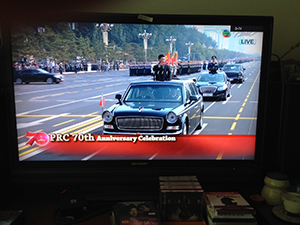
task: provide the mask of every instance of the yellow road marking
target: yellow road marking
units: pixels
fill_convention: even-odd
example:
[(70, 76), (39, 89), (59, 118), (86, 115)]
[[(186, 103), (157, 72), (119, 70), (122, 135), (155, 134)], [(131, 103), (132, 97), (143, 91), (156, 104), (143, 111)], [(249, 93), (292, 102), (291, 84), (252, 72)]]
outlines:
[(29, 145), (25, 145), (25, 146), (19, 148), (19, 151), (21, 151), (25, 149), (31, 147)]
[[(205, 116), (202, 118), (209, 119), (223, 119), (230, 120), (234, 120), (237, 118), (235, 117), (224, 117), (210, 116)], [(239, 117), (239, 120), (255, 120), (258, 118), (250, 117)]]
[[(89, 114), (85, 115), (72, 115), (68, 114), (70, 115), (63, 115), (60, 117), (96, 117), (100, 115)], [(56, 116), (58, 115), (17, 115), (17, 117), (51, 117)]]
[(234, 130), (236, 126), (237, 122), (233, 122), (232, 126), (231, 126), (230, 130)]
[(52, 126), (55, 127), (68, 123), (69, 123), (75, 120), (76, 119), (72, 119), (67, 121), (54, 125)]
[[(63, 115), (60, 117), (97, 117), (101, 115), (97, 114), (95, 114), (99, 112), (96, 112), (85, 115)], [(234, 120), (237, 118), (235, 117), (229, 117), (211, 116), (203, 116), (203, 118), (208, 119), (221, 119), (230, 120)], [(58, 116), (56, 115), (20, 115), (16, 116), (19, 118), (24, 117), (24, 118), (31, 117), (29, 118), (40, 117), (49, 117)], [(239, 117), (240, 120), (255, 120), (258, 118), (252, 117)]]
[(83, 127), (89, 124), (93, 123), (97, 121), (102, 120), (102, 118), (99, 118), (99, 119), (91, 121), (87, 123), (77, 126), (63, 132), (60, 133), (64, 133), (62, 134), (67, 133), (69, 132), (77, 129), (81, 127)]
[[(102, 118), (99, 118), (99, 119), (81, 125), (68, 130), (61, 133), (66, 133), (72, 130), (75, 130), (81, 127), (83, 127), (85, 128), (80, 129), (82, 130), (77, 130), (76, 133), (79, 133), (85, 130), (89, 129), (98, 125), (103, 124)], [(36, 150), (40, 149), (40, 147), (36, 147), (24, 152), (19, 154), (19, 157), (23, 156), (32, 152)], [(33, 146), (27, 145), (24, 146), (19, 148), (19, 151), (21, 151), (29, 148)], [(96, 121), (100, 121), (98, 120), (102, 120), (99, 122), (86, 127), (83, 126), (85, 126), (95, 122)], [(74, 120), (68, 120), (70, 121), (66, 121), (58, 125), (62, 125), (61, 124), (73, 121)], [(40, 131), (36, 131), (36, 132), (40, 132), (41, 130)], [(71, 133), (73, 134), (76, 132)], [(93, 112), (96, 113), (98, 112)], [(58, 126), (57, 124), (56, 126)]]
[(50, 95), (53, 97), (64, 95), (66, 93), (59, 93), (57, 94)]
[[(22, 135), (18, 137), (18, 139), (22, 138), (26, 136), (26, 134), (24, 135)], [(43, 131), (43, 129), (41, 129), (39, 130), (33, 132), (36, 133)]]
[(37, 100), (45, 98), (45, 96), (39, 96), (41, 97), (37, 97), (30, 99), (33, 100)]
[[(79, 133), (83, 131), (96, 126), (104, 123), (102, 120), (101, 122), (94, 124), (90, 126), (89, 126), (77, 131), (76, 132), (77, 133)], [(70, 133), (72, 134), (76, 133), (75, 132), (73, 132), (74, 133)]]
[[(254, 82), (253, 83), (243, 103), (241, 109), (240, 107), (239, 113), (235, 118), (236, 121), (237, 121), (239, 120), (244, 118), (240, 117), (240, 116), (251, 94), (257, 79), (258, 79), (259, 76), (257, 75)], [(237, 124), (237, 122), (234, 122), (233, 121), (232, 127), (231, 125), (230, 131), (233, 131), (235, 128)], [(232, 133), (228, 133), (228, 135), (232, 135)], [(254, 121), (257, 118), (253, 118)]]
[(83, 117), (89, 117), (95, 114), (99, 113), (99, 111), (95, 112), (89, 114), (81, 116)]
[(219, 153), (216, 159), (217, 160), (221, 160), (223, 156), (223, 152), (222, 152), (220, 153)]
[(19, 154), (19, 158), (20, 157), (24, 155), (28, 154), (40, 148), (41, 147), (38, 147), (34, 148), (25, 152)]

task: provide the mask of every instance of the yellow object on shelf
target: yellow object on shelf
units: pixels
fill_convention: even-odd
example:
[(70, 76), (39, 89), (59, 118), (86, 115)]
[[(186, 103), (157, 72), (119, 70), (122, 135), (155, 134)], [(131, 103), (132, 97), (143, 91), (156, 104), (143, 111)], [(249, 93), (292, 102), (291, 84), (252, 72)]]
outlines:
[(290, 185), (292, 186), (287, 186), (282, 188), (282, 197), (284, 208), (287, 212), (294, 214), (300, 214), (300, 186)]
[(289, 185), (290, 183), (287, 176), (285, 174), (273, 172), (272, 173), (268, 173), (264, 179), (264, 183), (265, 183), (264, 187), (262, 188), (261, 195), (269, 205), (273, 205), (273, 206), (282, 204), (282, 200), (281, 196), (282, 192), (282, 187)]

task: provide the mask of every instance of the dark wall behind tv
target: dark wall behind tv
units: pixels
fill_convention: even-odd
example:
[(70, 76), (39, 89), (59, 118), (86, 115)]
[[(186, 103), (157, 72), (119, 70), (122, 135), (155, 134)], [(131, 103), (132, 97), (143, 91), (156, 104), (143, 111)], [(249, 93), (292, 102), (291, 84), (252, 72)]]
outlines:
[[(246, 0), (236, 1), (237, 0), (217, 1), (213, 2), (208, 0), (191, 0), (187, 1), (165, 0), (115, 0), (111, 1), (107, 0), (88, 0), (84, 1), (74, 0), (54, 0), (50, 1), (32, 0), (16, 0), (14, 1), (2, 1), (0, 8), (1, 15), (4, 20), (9, 20), (17, 17), (24, 18), (28, 16), (35, 16), (48, 14), (53, 16), (70, 11), (116, 13), (154, 14), (186, 14), (209, 15), (249, 15), (270, 16), (274, 17), (273, 53), (281, 56), (299, 41), (300, 33), (300, 16), (299, 12), (300, 4), (300, 0), (263, 0), (254, 0), (250, 1)], [(300, 48), (297, 48), (283, 58), (284, 60), (291, 59), (300, 60)]]
[(280, 170), (284, 171), (287, 174), (292, 178), (298, 178), (296, 182), (300, 184), (300, 159), (299, 155), (300, 143), (299, 129), (300, 125), (300, 107), (299, 109), (300, 102), (299, 95), (300, 87), (300, 83), (295, 82), (293, 83), (289, 83), (283, 84), (284, 97), (283, 100), (283, 108), (282, 135), (282, 140), (280, 146), (281, 151), (279, 155), (280, 161), (281, 162), (280, 166)]

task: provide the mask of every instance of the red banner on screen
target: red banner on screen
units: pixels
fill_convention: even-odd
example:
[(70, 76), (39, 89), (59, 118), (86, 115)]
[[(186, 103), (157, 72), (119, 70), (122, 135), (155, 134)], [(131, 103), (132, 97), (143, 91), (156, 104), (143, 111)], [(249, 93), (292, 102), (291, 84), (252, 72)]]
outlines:
[(47, 146), (47, 151), (55, 154), (78, 155), (86, 156), (87, 155), (93, 154), (98, 157), (113, 159), (127, 159), (185, 159), (194, 159), (198, 158), (205, 159), (253, 159), (255, 152), (255, 135), (186, 135), (173, 137), (171, 136), (161, 136), (160, 140), (156, 138), (160, 136), (143, 136), (99, 135), (86, 134), (86, 135), (76, 137), (69, 135), (61, 136), (58, 140), (53, 136)]

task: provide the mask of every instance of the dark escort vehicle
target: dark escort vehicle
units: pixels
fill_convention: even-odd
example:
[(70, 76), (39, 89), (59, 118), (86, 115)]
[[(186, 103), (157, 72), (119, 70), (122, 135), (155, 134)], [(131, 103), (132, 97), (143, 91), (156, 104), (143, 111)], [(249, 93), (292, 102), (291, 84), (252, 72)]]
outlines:
[(197, 88), (204, 98), (215, 98), (225, 100), (230, 96), (231, 96), (231, 79), (227, 77), (226, 73), (221, 71), (216, 68), (208, 71), (205, 71), (201, 72), (200, 76), (195, 80)]

